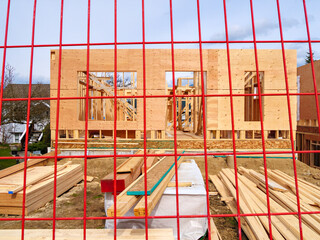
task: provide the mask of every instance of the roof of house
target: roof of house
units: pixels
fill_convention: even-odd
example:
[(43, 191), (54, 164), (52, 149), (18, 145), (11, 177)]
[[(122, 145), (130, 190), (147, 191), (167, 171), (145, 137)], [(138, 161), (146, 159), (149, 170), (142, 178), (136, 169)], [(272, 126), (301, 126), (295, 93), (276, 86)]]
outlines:
[[(28, 98), (29, 86), (29, 84), (8, 84), (5, 88), (3, 92), (3, 97), (6, 98)], [(42, 98), (40, 97), (46, 98), (50, 97), (50, 84), (32, 84), (31, 91), (31, 97), (33, 98), (37, 97), (38, 98)]]

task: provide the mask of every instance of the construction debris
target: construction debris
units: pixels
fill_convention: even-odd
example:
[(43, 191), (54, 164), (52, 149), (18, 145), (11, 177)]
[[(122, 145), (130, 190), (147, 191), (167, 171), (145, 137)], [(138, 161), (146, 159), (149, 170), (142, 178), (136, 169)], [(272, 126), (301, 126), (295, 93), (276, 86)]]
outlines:
[[(25, 194), (25, 215), (43, 206), (48, 202), (52, 200), (54, 196), (54, 166), (40, 166), (38, 167), (28, 168), (26, 172), (27, 174), (26, 183), (24, 186), (24, 171), (20, 171), (0, 179), (0, 214), (5, 214), (22, 215), (23, 207), (23, 188), (26, 187)], [(71, 188), (76, 184), (83, 179), (83, 174), (81, 165), (77, 164), (71, 165), (69, 161), (67, 164), (57, 166), (56, 187), (56, 195), (58, 196)]]
[[(238, 188), (240, 213), (245, 214), (257, 214), (268, 213), (269, 208), (271, 213), (276, 213), (297, 212), (297, 201), (294, 178), (278, 170), (268, 170), (268, 189), (270, 198), (268, 207), (266, 192), (265, 176), (253, 170), (246, 169), (240, 166), (238, 173)], [(224, 169), (217, 175), (209, 175), (211, 180), (229, 208), (234, 214), (238, 214), (237, 205), (237, 195), (234, 169)], [(296, 214), (286, 214), (282, 215), (274, 215), (271, 218), (272, 234), (273, 239), (300, 239), (299, 216)], [(269, 239), (270, 232), (269, 227), (269, 218), (265, 215), (249, 216), (241, 217), (241, 227), (249, 239)], [(299, 178), (298, 184), (299, 188), (300, 203), (301, 211), (307, 212), (320, 210), (320, 188)], [(301, 214), (301, 220), (303, 235), (305, 239), (320, 239), (320, 216), (313, 214)], [(264, 174), (264, 168), (259, 170)], [(229, 198), (229, 201), (224, 200)], [(239, 218), (235, 217), (236, 221)]]

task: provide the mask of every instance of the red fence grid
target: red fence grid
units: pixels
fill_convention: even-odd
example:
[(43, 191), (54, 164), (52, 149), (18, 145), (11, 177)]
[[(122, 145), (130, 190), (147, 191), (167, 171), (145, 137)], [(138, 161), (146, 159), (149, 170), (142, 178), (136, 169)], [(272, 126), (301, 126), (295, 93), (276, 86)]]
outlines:
[[(28, 105), (26, 122), (28, 127), (30, 120), (30, 107), (32, 101), (45, 100), (56, 100), (57, 110), (56, 114), (55, 151), (53, 158), (55, 163), (54, 186), (53, 216), (49, 218), (29, 218), (25, 214), (27, 171), (27, 159), (42, 158), (35, 156), (27, 157), (29, 128), (26, 128), (25, 153), (23, 157), (0, 157), (0, 159), (24, 159), (24, 167), (23, 214), (18, 218), (1, 217), (0, 221), (21, 221), (21, 239), (24, 239), (25, 221), (51, 221), (53, 230), (52, 239), (55, 239), (56, 221), (65, 220), (83, 220), (83, 239), (87, 238), (86, 229), (88, 220), (114, 219), (115, 239), (116, 239), (117, 219), (145, 219), (146, 239), (148, 239), (148, 219), (157, 218), (176, 218), (177, 222), (178, 239), (180, 239), (180, 218), (207, 218), (209, 233), (211, 228), (209, 218), (230, 217), (236, 217), (238, 221), (238, 229), (239, 239), (242, 239), (241, 226), (241, 217), (248, 216), (267, 216), (269, 221), (270, 239), (272, 239), (271, 216), (276, 215), (298, 215), (300, 231), (300, 238), (303, 239), (301, 214), (320, 214), (320, 211), (303, 212), (300, 207), (299, 188), (297, 178), (296, 153), (317, 153), (317, 150), (302, 150), (298, 152), (295, 148), (293, 122), (291, 114), (290, 96), (314, 96), (316, 105), (318, 122), (320, 118), (317, 84), (313, 56), (312, 45), (320, 43), (318, 39), (311, 39), (306, 0), (300, 1), (304, 12), (305, 24), (307, 35), (305, 40), (285, 40), (283, 32), (283, 24), (280, 7), (280, 0), (275, 0), (280, 40), (257, 40), (254, 6), (255, 1), (251, 0), (245, 1), (250, 6), (250, 15), (253, 40), (230, 40), (228, 21), (228, 4), (233, 5), (232, 1), (220, 0), (223, 8), (225, 40), (202, 40), (201, 5), (201, 0), (193, 0), (196, 4), (197, 28), (197, 40), (188, 41), (174, 41), (174, 16), (173, 5), (175, 1), (169, 0), (170, 34), (170, 41), (146, 41), (145, 1), (141, 0), (142, 41), (128, 42), (118, 41), (118, 1), (114, 0), (113, 6), (114, 24), (114, 40), (110, 42), (91, 42), (90, 34), (92, 26), (90, 22), (91, 16), (91, 5), (94, 0), (87, 0), (87, 34), (85, 43), (63, 43), (63, 35), (64, 7), (67, 1), (61, 0), (60, 5), (59, 44), (47, 43), (35, 44), (35, 33), (36, 27), (37, 5), (40, 1), (34, 0), (33, 4), (31, 44), (8, 45), (9, 24), (12, 13), (10, 8), (13, 1), (9, 0), (1, 7), (6, 6), (5, 22), (0, 25), (5, 25), (3, 44), (0, 48), (3, 52), (2, 65), (1, 85), (4, 86), (5, 70), (8, 50), (22, 48), (30, 50), (30, 61), (28, 98), (3, 98), (3, 87), (0, 92), (0, 112), (4, 111), (1, 104), (6, 101), (27, 101)], [(84, 154), (73, 156), (59, 156), (59, 158), (84, 158), (84, 180), (87, 177), (88, 159), (102, 157), (114, 157), (113, 168), (117, 168), (117, 157), (132, 157), (132, 154), (117, 154), (117, 102), (117, 98), (130, 98), (143, 99), (143, 115), (144, 129), (143, 133), (144, 147), (144, 154), (134, 156), (144, 156), (144, 165), (148, 156), (174, 156), (176, 161), (179, 156), (203, 156), (205, 160), (205, 179), (207, 195), (207, 215), (180, 215), (179, 206), (178, 184), (176, 184), (176, 200), (177, 212), (176, 216), (119, 217), (97, 217), (87, 216), (87, 182), (84, 181), (83, 217), (57, 217), (56, 211), (57, 207), (57, 174), (59, 127), (59, 110), (63, 101), (85, 99), (86, 104), (85, 113), (86, 117), (85, 124)], [(177, 153), (177, 132), (176, 128), (177, 120), (174, 113), (174, 152), (170, 154), (147, 154), (147, 99), (158, 98), (166, 98), (171, 97), (175, 103), (177, 98), (187, 96), (177, 94), (175, 90), (175, 46), (189, 44), (197, 45), (199, 52), (199, 62), (200, 63), (202, 95), (189, 95), (189, 97), (201, 97), (203, 109), (203, 129), (206, 129), (206, 120), (205, 99), (209, 97), (229, 97), (231, 113), (230, 118), (232, 125), (232, 152), (207, 152), (207, 140), (206, 131), (202, 132), (204, 145), (203, 153)], [(89, 97), (89, 75), (87, 75), (86, 97), (62, 97), (60, 92), (61, 86), (61, 68), (63, 49), (69, 47), (85, 47), (87, 51), (87, 72), (90, 72), (89, 66), (90, 58), (90, 49), (101, 46), (111, 46), (114, 50), (114, 72), (117, 73), (117, 56), (119, 47), (135, 45), (142, 46), (143, 66), (143, 94), (139, 96), (117, 96), (117, 87), (115, 83), (115, 96), (95, 97)], [(240, 204), (237, 200), (237, 214), (211, 214), (210, 210), (208, 174), (208, 156), (229, 155), (234, 155), (234, 165), (237, 166), (237, 155), (253, 155), (262, 154), (263, 158), (268, 212), (259, 214), (244, 214), (240, 212)], [(246, 96), (259, 96), (260, 119), (263, 119), (261, 96), (283, 96), (287, 99), (290, 133), (291, 151), (266, 151), (263, 120), (260, 121), (262, 150), (238, 152), (236, 148), (236, 137), (233, 101), (235, 97), (243, 97)], [(258, 73), (258, 93), (248, 94), (233, 93), (231, 71), (230, 49), (232, 44), (253, 44), (256, 72), (259, 73), (258, 50), (258, 44), (266, 44), (280, 44), (282, 52), (284, 76), (286, 89), (285, 93), (262, 93)], [(283, 212), (271, 213), (269, 200), (267, 154), (292, 154), (297, 202), (297, 212)], [(88, 111), (89, 100), (97, 98), (114, 98), (114, 146), (113, 155), (88, 155)], [(173, 91), (173, 95), (148, 95), (146, 89), (146, 49), (149, 45), (170, 45), (171, 50)], [(34, 51), (39, 48), (59, 48), (59, 64), (57, 97), (41, 98), (31, 98), (34, 67)], [(227, 52), (227, 57), (229, 85), (229, 94), (206, 94), (204, 88), (204, 81), (202, 56), (204, 44), (223, 44)], [(314, 93), (293, 93), (289, 91), (285, 49), (285, 44), (296, 43), (307, 44), (310, 53)], [(117, 208), (116, 193), (116, 182), (114, 182), (114, 201), (115, 213)], [(237, 199), (239, 200), (238, 177), (235, 173)], [(144, 185), (147, 190), (147, 169), (144, 168)], [(178, 182), (178, 167), (175, 163), (175, 181)], [(145, 208), (148, 208), (147, 201), (145, 201)], [(116, 180), (116, 170), (114, 170), (114, 177)], [(144, 197), (148, 197), (146, 192)]]

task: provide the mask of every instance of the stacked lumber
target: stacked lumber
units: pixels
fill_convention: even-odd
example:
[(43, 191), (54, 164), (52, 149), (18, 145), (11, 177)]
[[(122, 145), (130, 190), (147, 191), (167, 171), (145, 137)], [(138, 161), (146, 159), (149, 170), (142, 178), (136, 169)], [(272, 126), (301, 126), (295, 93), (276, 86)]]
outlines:
[[(240, 167), (238, 173), (238, 188), (240, 209), (240, 213), (247, 214), (255, 214), (268, 213), (267, 199), (266, 194), (266, 184), (264, 174), (264, 170), (260, 168), (260, 173), (253, 170)], [(297, 212), (297, 202), (295, 184), (294, 178), (278, 170), (268, 170), (268, 182), (270, 210), (271, 213)], [(209, 176), (219, 193), (222, 199), (233, 213), (237, 215), (237, 197), (235, 179), (235, 173), (233, 169), (223, 169), (218, 175), (211, 175)], [(271, 219), (272, 235), (273, 239), (300, 239), (299, 220), (297, 214), (290, 214), (286, 215), (273, 215)], [(269, 239), (269, 221), (268, 216), (246, 216), (241, 218), (241, 227), (249, 239)], [(298, 180), (301, 211), (319, 211), (320, 188), (301, 179)], [(320, 239), (320, 216), (313, 214), (301, 214), (302, 226), (302, 230), (304, 239)]]
[[(174, 161), (174, 157), (165, 157), (152, 166), (147, 172), (147, 183), (153, 183), (147, 186), (147, 191), (150, 194), (147, 198), (147, 204), (148, 212), (146, 213), (145, 205), (144, 186), (144, 182), (145, 178), (143, 174), (138, 178), (129, 186), (117, 196), (117, 206), (116, 216), (123, 216), (134, 206), (134, 214), (137, 216), (145, 216), (146, 214), (150, 215), (152, 211), (161, 198), (162, 195), (165, 189), (168, 185), (175, 173)], [(113, 204), (112, 206), (108, 208), (107, 213), (109, 217), (115, 215), (115, 208)], [(184, 161), (181, 157), (177, 162), (177, 168)], [(137, 195), (131, 194), (127, 194), (133, 189), (138, 190), (133, 192), (137, 192)], [(156, 172), (164, 173), (161, 175), (151, 174)], [(148, 190), (149, 189), (153, 189), (152, 192)], [(142, 188), (140, 191), (138, 187)], [(156, 179), (152, 178), (156, 177)]]
[[(146, 240), (146, 234), (144, 229), (117, 229), (117, 239), (122, 240), (132, 239), (135, 240)], [(24, 229), (24, 240), (37, 240), (39, 239), (44, 240), (52, 240), (52, 229)], [(83, 233), (84, 233), (83, 229), (55, 229), (55, 240), (65, 240), (84, 239)], [(102, 239), (107, 240), (114, 240), (114, 233), (113, 229), (86, 229), (86, 240), (98, 240)], [(173, 229), (148, 229), (148, 238), (155, 240), (174, 240)], [(17, 229), (13, 230), (0, 230), (0, 240), (21, 240), (21, 230)]]
[[(53, 158), (49, 158), (55, 155), (55, 152), (53, 151), (46, 154), (42, 155), (43, 158), (38, 158), (28, 159), (27, 162), (27, 166), (28, 168), (41, 165), (47, 165), (47, 164), (50, 160), (54, 160)], [(2, 178), (9, 175), (19, 171), (23, 170), (25, 166), (25, 164), (26, 163), (22, 162), (20, 163), (4, 169), (0, 171), (0, 178)], [(61, 151), (58, 151), (58, 155), (60, 152)]]
[[(54, 188), (54, 166), (37, 166), (39, 167), (28, 168), (27, 172), (25, 210), (25, 215), (43, 206), (49, 201), (53, 200)], [(24, 174), (23, 170), (0, 179), (0, 213), (5, 214), (22, 215), (23, 207), (23, 184)], [(71, 165), (69, 162), (64, 165), (57, 165), (57, 196), (58, 196), (70, 189), (76, 184), (83, 179), (83, 174), (81, 165), (77, 164)]]
[[(118, 194), (123, 191), (142, 173), (144, 173), (144, 156), (140, 157), (133, 157), (129, 158), (125, 161), (119, 166), (117, 167), (116, 178), (116, 189)], [(114, 193), (114, 173), (112, 172), (101, 179), (101, 192), (109, 192)], [(146, 162), (146, 168), (148, 169), (159, 160), (159, 157), (147, 157)], [(144, 150), (138, 150), (134, 155), (140, 155), (144, 154)], [(147, 154), (153, 154), (156, 152), (150, 149)], [(158, 154), (161, 152), (157, 152)]]

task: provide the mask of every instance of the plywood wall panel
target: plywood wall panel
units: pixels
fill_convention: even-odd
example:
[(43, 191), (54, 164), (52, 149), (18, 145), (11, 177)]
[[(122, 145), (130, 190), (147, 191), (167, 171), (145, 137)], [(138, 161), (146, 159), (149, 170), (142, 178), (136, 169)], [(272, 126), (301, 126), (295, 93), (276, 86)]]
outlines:
[[(285, 81), (283, 67), (282, 54), (281, 50), (258, 50), (258, 55), (259, 71), (264, 71), (264, 93), (273, 93), (281, 91), (285, 93), (286, 86)], [(288, 105), (285, 97), (274, 96), (270, 97), (265, 97), (263, 102), (264, 122), (264, 126), (265, 130), (289, 130), (288, 113)], [(244, 93), (244, 75), (245, 71), (256, 71), (254, 50), (244, 49), (240, 50), (232, 49), (230, 52), (231, 72), (233, 93)], [(261, 130), (261, 123), (258, 121), (244, 121), (244, 97), (233, 97), (235, 126), (236, 130)], [(219, 94), (229, 94), (229, 84), (227, 60), (227, 55), (225, 50), (219, 50), (218, 58)], [(218, 129), (225, 130), (231, 130), (230, 103), (230, 98), (219, 98), (219, 110), (218, 114), (219, 118), (218, 125)], [(286, 50), (287, 68), (289, 88), (290, 92), (297, 92), (296, 77), (296, 50)], [(296, 127), (296, 117), (297, 97), (291, 97), (291, 114), (294, 130)]]
[[(172, 71), (171, 49), (146, 49), (146, 95), (164, 95), (166, 91), (166, 71)], [(227, 58), (226, 50), (208, 49), (203, 49), (203, 71), (207, 72), (206, 94), (229, 94), (229, 84)], [(62, 50), (61, 92), (60, 97), (78, 97), (77, 71), (86, 71), (86, 50), (68, 50)], [(258, 50), (259, 70), (265, 72), (265, 92), (285, 92), (285, 85), (281, 50)], [(210, 97), (206, 99), (207, 130), (231, 130), (230, 105), (230, 97)], [(244, 93), (243, 77), (245, 71), (255, 71), (254, 50), (239, 50), (231, 49), (231, 69), (233, 93)], [(288, 120), (287, 105), (277, 97), (267, 97), (264, 102), (264, 116), (265, 130), (287, 130)], [(143, 66), (141, 49), (117, 49), (117, 68), (118, 72), (128, 71), (137, 73), (137, 95), (143, 95)], [(166, 98), (157, 98), (153, 99), (147, 98), (147, 130), (165, 130)], [(60, 109), (60, 129), (71, 129), (78, 130), (83, 128), (84, 122), (79, 120), (79, 111), (78, 100), (64, 101)], [(200, 71), (200, 57), (198, 49), (175, 49), (175, 71)], [(114, 49), (92, 49), (90, 53), (90, 71), (114, 72)], [(244, 97), (236, 97), (234, 101), (234, 111), (236, 130), (251, 130), (260, 129), (260, 122), (244, 122)], [(291, 92), (296, 92), (296, 52), (292, 50), (286, 50), (289, 86)], [(143, 100), (138, 98), (137, 122), (118, 122), (116, 127), (120, 130), (143, 130)], [(51, 53), (51, 97), (56, 97), (58, 82), (58, 69), (59, 51), (54, 49)], [(89, 121), (89, 130), (112, 130), (114, 126), (112, 121)], [(51, 111), (51, 129), (55, 129), (56, 103), (52, 100)], [(291, 96), (292, 117), (295, 123), (296, 117), (296, 98)]]

